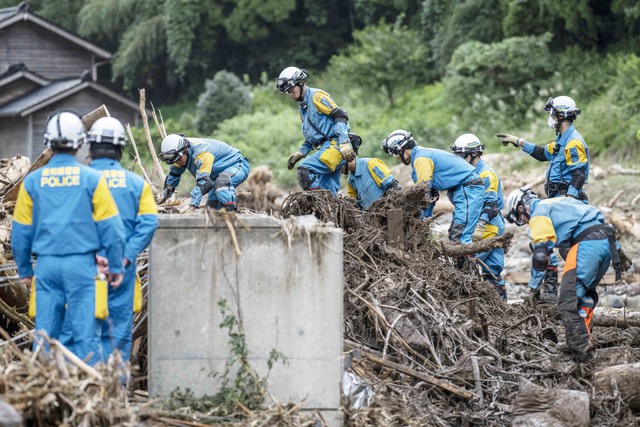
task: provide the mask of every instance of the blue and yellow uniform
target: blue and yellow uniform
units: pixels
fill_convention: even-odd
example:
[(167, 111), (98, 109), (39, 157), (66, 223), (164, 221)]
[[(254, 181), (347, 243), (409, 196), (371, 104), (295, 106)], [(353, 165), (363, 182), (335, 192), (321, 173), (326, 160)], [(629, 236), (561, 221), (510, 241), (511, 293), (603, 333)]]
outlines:
[[(482, 211), (479, 220), (485, 221), (486, 225), (482, 238), (485, 239), (503, 235), (505, 226), (504, 217), (499, 213), (504, 206), (504, 202), (502, 184), (495, 171), (480, 158), (475, 165), (475, 170), (484, 182), (485, 191)], [(484, 262), (492, 274), (488, 274), (485, 270), (485, 278), (491, 283), (497, 286), (506, 286), (505, 281), (500, 277), (504, 267), (504, 250), (500, 247), (487, 252), (477, 253), (475, 256)]]
[[(128, 361), (130, 357), (134, 308), (134, 292), (137, 278), (136, 271), (136, 258), (149, 244), (158, 225), (157, 208), (153, 195), (149, 186), (141, 177), (123, 168), (118, 161), (106, 158), (100, 158), (92, 161), (90, 166), (103, 174), (120, 213), (124, 226), (127, 238), (123, 257), (129, 262), (125, 268), (123, 281), (118, 288), (109, 290), (109, 317), (102, 325), (102, 352), (107, 357), (116, 349), (120, 349), (124, 362)], [(141, 294), (137, 294), (137, 298), (141, 298)], [(140, 304), (141, 300), (135, 301)]]
[(356, 199), (359, 207), (366, 210), (373, 202), (383, 196), (386, 191), (396, 182), (388, 167), (382, 160), (375, 158), (360, 158), (356, 160), (355, 171), (350, 172), (347, 184), (347, 194), (351, 197)]
[(122, 274), (125, 242), (124, 228), (115, 203), (105, 180), (100, 173), (77, 162), (73, 155), (60, 153), (53, 156), (47, 165), (27, 175), (20, 188), (13, 219), (11, 240), (13, 253), (21, 278), (35, 276), (30, 255), (36, 256), (37, 260), (35, 287), (35, 330), (43, 330), (52, 338), (60, 337), (65, 311), (65, 305), (74, 342), (74, 353), (83, 360), (93, 354), (88, 363), (94, 364), (101, 360), (100, 341), (100, 321), (96, 317), (97, 309), (106, 305), (106, 293), (96, 292), (96, 253), (102, 250), (108, 259), (111, 273)]
[[(453, 218), (449, 231), (449, 239), (453, 241), (459, 241), (463, 243), (470, 243), (473, 232), (480, 217), (484, 200), (484, 183), (476, 172), (474, 167), (460, 157), (443, 150), (415, 146), (411, 153), (412, 178), (415, 184), (423, 182), (428, 183), (429, 187), (438, 191), (447, 190), (448, 197), (454, 206)], [(433, 204), (426, 211), (425, 215), (429, 216), (433, 209)]]
[(546, 174), (547, 181), (545, 185), (545, 191), (548, 197), (555, 197), (568, 195), (586, 202), (587, 198), (582, 187), (588, 183), (590, 163), (590, 157), (587, 145), (580, 133), (571, 124), (561, 135), (557, 135), (556, 141), (542, 147), (526, 141), (523, 145), (522, 150), (539, 161), (548, 161), (549, 165)]
[(329, 94), (319, 89), (308, 87), (305, 92), (304, 99), (300, 104), (300, 115), (302, 122), (302, 133), (305, 140), (298, 151), (305, 157), (314, 149), (318, 150), (310, 156), (304, 159), (298, 166), (298, 179), (303, 190), (320, 189), (325, 189), (336, 195), (340, 187), (340, 174), (344, 161), (337, 145), (349, 142), (349, 128), (346, 114), (338, 107)]
[(196, 178), (196, 185), (190, 193), (191, 197), (190, 206), (199, 207), (204, 194), (208, 194), (207, 205), (219, 209), (223, 207), (234, 210), (237, 206), (236, 187), (246, 180), (250, 168), (248, 160), (242, 156), (240, 150), (220, 141), (212, 139), (188, 138), (190, 145), (188, 152), (188, 160), (185, 167), (171, 166), (164, 186), (178, 187), (182, 174), (187, 170)]
[(533, 248), (531, 275), (529, 286), (533, 289), (538, 289), (544, 278), (547, 261), (546, 257), (550, 254), (554, 247), (558, 248), (566, 261), (559, 295), (558, 306), (566, 327), (567, 344), (574, 355), (579, 359), (589, 352), (589, 323), (598, 298), (596, 290), (598, 284), (606, 272), (612, 260), (612, 254), (617, 255), (617, 245), (612, 227), (605, 225), (604, 215), (596, 208), (574, 199), (565, 197), (540, 200), (535, 198), (531, 203), (529, 225)]

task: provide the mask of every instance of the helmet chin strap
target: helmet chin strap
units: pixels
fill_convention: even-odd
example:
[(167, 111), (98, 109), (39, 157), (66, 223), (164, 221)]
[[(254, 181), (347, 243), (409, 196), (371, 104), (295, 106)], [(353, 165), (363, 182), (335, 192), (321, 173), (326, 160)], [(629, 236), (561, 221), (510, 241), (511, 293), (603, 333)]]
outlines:
[(304, 84), (302, 83), (299, 84), (295, 86), (298, 86), (300, 89), (300, 95), (296, 100), (296, 102), (303, 102), (304, 98)]

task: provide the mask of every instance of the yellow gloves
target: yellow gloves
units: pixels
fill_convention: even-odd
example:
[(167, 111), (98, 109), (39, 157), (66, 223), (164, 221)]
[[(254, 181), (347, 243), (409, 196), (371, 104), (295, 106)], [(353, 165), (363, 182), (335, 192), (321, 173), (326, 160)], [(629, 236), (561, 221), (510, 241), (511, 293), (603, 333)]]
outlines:
[(289, 157), (287, 164), (288, 170), (292, 170), (297, 162), (301, 160), (304, 156), (301, 152), (297, 152), (295, 153)]
[(340, 144), (337, 146), (342, 156), (345, 161), (350, 162), (356, 158), (356, 154), (351, 145), (349, 142), (345, 142), (347, 143)]
[(496, 137), (501, 138), (501, 141), (504, 147), (510, 144), (514, 145), (517, 148), (521, 147), (524, 143), (524, 139), (523, 138), (508, 134), (497, 134)]

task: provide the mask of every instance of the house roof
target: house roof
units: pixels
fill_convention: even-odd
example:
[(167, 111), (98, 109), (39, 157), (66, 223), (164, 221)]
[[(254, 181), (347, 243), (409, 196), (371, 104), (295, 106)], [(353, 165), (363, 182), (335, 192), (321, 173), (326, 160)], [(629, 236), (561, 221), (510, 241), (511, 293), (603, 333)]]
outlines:
[(78, 92), (87, 88), (93, 89), (111, 98), (116, 101), (126, 105), (133, 109), (138, 110), (138, 105), (132, 101), (124, 97), (97, 83), (80, 78), (72, 78), (74, 79), (55, 80), (43, 87), (34, 90), (18, 98), (0, 106), (0, 117), (25, 117), (49, 105), (59, 101)]
[(22, 1), (18, 6), (0, 9), (0, 30), (21, 21), (28, 21), (40, 26), (99, 56), (105, 59), (111, 59), (113, 54), (97, 46), (73, 33), (66, 30), (57, 25), (37, 16), (30, 12), (28, 4)]
[(23, 63), (10, 65), (4, 73), (0, 73), (0, 88), (14, 81), (24, 78), (33, 82), (41, 86), (47, 85), (50, 81), (42, 76), (29, 70)]

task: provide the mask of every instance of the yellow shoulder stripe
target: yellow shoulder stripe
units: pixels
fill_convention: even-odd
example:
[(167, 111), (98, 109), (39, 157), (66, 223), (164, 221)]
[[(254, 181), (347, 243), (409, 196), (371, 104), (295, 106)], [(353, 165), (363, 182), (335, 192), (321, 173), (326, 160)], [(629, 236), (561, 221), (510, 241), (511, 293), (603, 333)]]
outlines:
[(387, 165), (381, 160), (376, 158), (373, 158), (367, 162), (367, 166), (371, 175), (376, 183), (380, 188), (382, 182), (391, 174), (391, 172)]
[(529, 225), (530, 229), (530, 234), (534, 245), (538, 243), (544, 242), (551, 241), (555, 243), (557, 239), (553, 225), (550, 218), (546, 216), (534, 216), (530, 221)]
[(208, 174), (212, 173), (211, 172), (212, 168), (215, 158), (213, 154), (208, 151), (203, 151), (196, 156), (196, 159), (201, 161), (201, 164), (197, 172)]
[(138, 215), (153, 214), (157, 214), (158, 212), (156, 203), (151, 191), (150, 186), (145, 182), (144, 182), (139, 204)]
[(433, 160), (427, 157), (417, 157), (414, 162), (414, 168), (416, 172), (417, 178), (416, 183), (424, 182), (428, 182), (433, 179), (434, 165)]
[(97, 222), (111, 218), (119, 214), (116, 204), (110, 192), (107, 184), (105, 178), (101, 176), (99, 181), (96, 187), (92, 198), (93, 212), (93, 219)]
[(493, 171), (489, 170), (485, 170), (480, 173), (481, 178), (483, 179), (488, 178), (489, 180), (489, 187), (484, 191), (487, 192), (497, 192), (498, 190), (499, 183), (498, 179), (496, 175)]
[[(565, 158), (567, 165), (571, 165), (575, 163), (587, 163), (587, 157), (584, 145), (579, 139), (575, 139), (568, 142), (565, 148), (564, 155), (565, 153)], [(571, 151), (572, 148), (575, 148), (578, 156), (578, 162), (573, 162)]]
[(327, 93), (321, 90), (319, 90), (314, 93), (313, 98), (313, 103), (318, 111), (322, 114), (326, 115), (330, 115), (332, 110), (338, 106), (336, 104)]
[(554, 149), (556, 144), (556, 142), (553, 142), (546, 145), (546, 148), (549, 154), (553, 154)]
[(13, 219), (18, 223), (24, 225), (31, 226), (33, 222), (33, 201), (31, 197), (24, 187), (24, 182), (20, 186), (15, 208), (14, 213)]
[(348, 196), (352, 198), (356, 198), (357, 196), (357, 192), (347, 181), (347, 192)]

